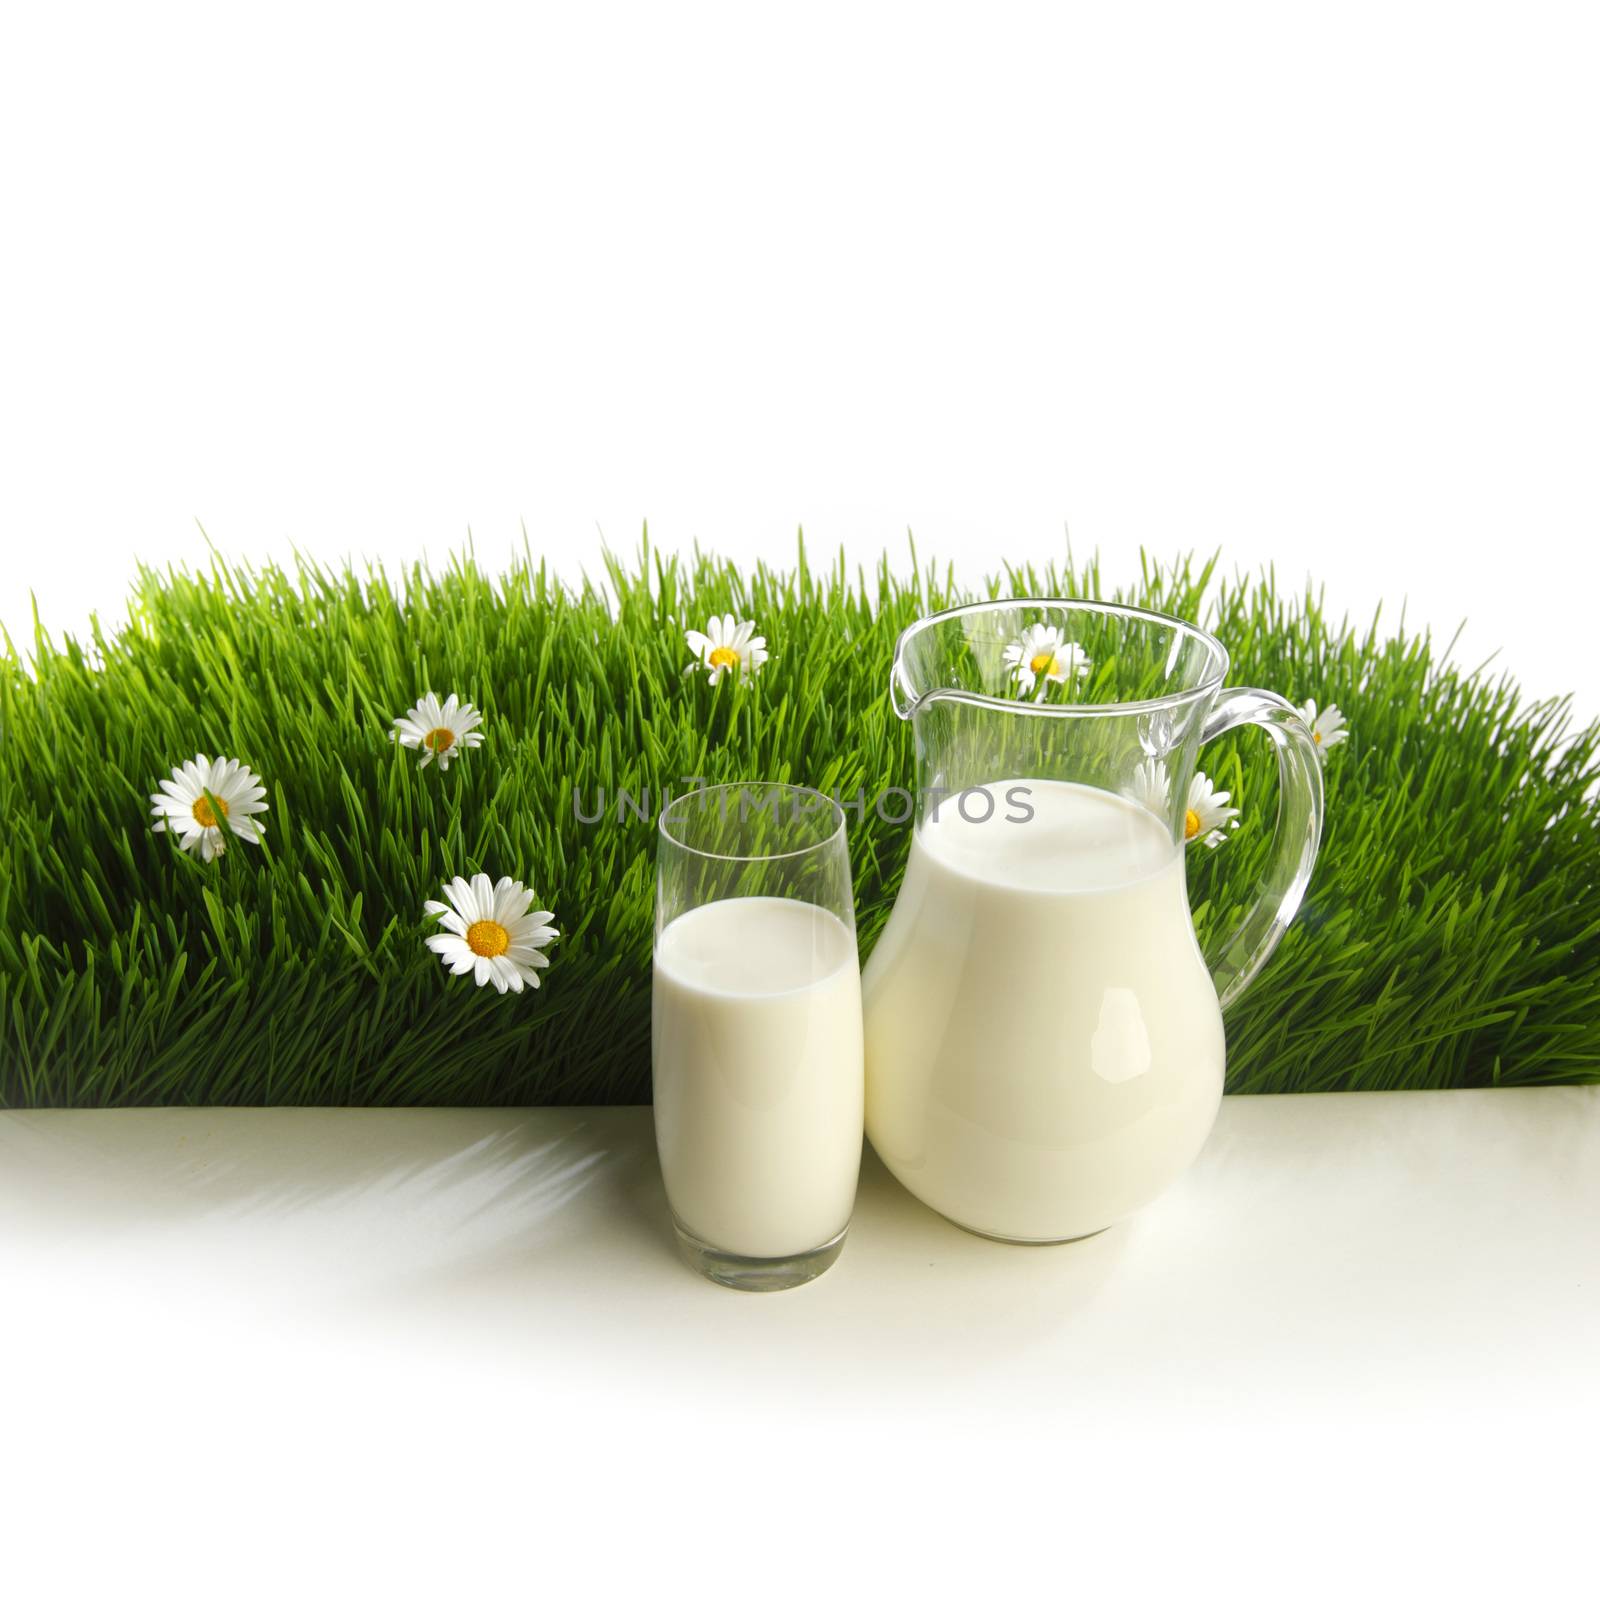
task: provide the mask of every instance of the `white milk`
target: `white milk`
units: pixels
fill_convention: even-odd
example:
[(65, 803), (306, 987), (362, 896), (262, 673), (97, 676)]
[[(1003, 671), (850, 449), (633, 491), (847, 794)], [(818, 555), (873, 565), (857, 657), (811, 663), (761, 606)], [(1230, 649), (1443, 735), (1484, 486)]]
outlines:
[(655, 1127), (668, 1200), (681, 1225), (704, 1242), (735, 1254), (772, 1259), (806, 1252), (830, 1241), (846, 1227), (853, 1206), (863, 1146), (863, 1056), (860, 981), (855, 936), (836, 916), (812, 904), (787, 899), (752, 897), (711, 902), (674, 919), (659, 936), (654, 966), (652, 1040)]
[[(1181, 849), (1143, 807), (1078, 784), (1017, 780), (993, 784), (994, 814), (987, 822), (966, 822), (951, 799), (915, 838), (899, 899), (863, 978), (867, 1071), (867, 1132), (895, 1176), (928, 1205), (968, 1228), (1010, 1239), (1051, 1242), (1095, 1232), (1142, 1206), (1188, 1166), (1211, 1129), (1223, 1089), (1224, 1037), (1217, 994), (1193, 937)], [(1007, 799), (1021, 787), (1036, 815), (1023, 824), (1003, 820), (1020, 809)], [(967, 813), (981, 817), (985, 803), (974, 794)]]

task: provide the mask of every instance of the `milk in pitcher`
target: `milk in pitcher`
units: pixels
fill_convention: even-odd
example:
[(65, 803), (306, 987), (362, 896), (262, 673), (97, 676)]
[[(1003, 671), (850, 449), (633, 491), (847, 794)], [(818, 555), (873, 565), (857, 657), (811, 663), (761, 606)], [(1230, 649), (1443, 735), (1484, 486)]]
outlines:
[(1224, 1037), (1217, 993), (1191, 929), (1183, 854), (1163, 820), (1121, 796), (1078, 783), (1009, 779), (949, 799), (917, 830), (899, 900), (863, 975), (868, 1136), (889, 1169), (918, 1198), (970, 1230), (1018, 1242), (1054, 1242), (1094, 1233), (1142, 1206), (1189, 1165), (1211, 1129), (1223, 1091)]

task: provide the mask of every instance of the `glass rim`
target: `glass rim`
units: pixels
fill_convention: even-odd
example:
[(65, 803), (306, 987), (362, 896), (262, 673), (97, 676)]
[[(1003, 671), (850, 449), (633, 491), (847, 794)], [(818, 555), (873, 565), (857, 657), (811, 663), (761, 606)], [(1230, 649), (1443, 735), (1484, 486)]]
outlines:
[[(708, 860), (747, 863), (792, 859), (832, 845), (844, 835), (846, 822), (844, 809), (837, 800), (812, 787), (771, 780), (734, 780), (728, 782), (702, 786), (672, 799), (662, 808), (657, 824), (660, 837), (675, 848)], [(681, 807), (692, 801), (702, 801), (710, 795), (726, 793), (733, 790), (758, 790), (781, 791), (789, 795), (811, 797), (811, 805), (819, 801), (833, 812), (834, 826), (825, 836), (792, 850), (740, 854), (708, 850), (677, 837), (668, 827), (669, 818)]]
[[(924, 703), (931, 700), (950, 700), (1026, 714), (1059, 717), (1084, 716), (1117, 716), (1171, 710), (1215, 693), (1225, 681), (1232, 662), (1226, 647), (1212, 634), (1187, 620), (1154, 610), (1114, 602), (1060, 597), (1012, 597), (964, 604), (928, 614), (905, 627), (897, 638), (891, 674), (891, 699), (897, 712), (907, 720)], [(932, 627), (963, 616), (1029, 608), (1045, 611), (1084, 611), (1160, 626), (1200, 643), (1210, 657), (1209, 670), (1198, 685), (1147, 699), (1104, 702), (1055, 703), (1011, 699), (956, 687), (935, 687), (918, 694), (903, 670), (905, 650), (912, 640)], [(911, 710), (900, 712), (899, 695), (903, 694)]]

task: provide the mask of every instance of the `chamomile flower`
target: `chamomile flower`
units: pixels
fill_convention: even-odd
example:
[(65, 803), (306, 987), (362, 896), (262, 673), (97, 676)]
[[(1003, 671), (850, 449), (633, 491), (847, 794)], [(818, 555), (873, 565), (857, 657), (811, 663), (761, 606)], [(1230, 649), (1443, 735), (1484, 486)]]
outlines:
[(1171, 795), (1170, 778), (1164, 763), (1152, 755), (1138, 763), (1131, 778), (1122, 791), (1125, 797), (1145, 807), (1165, 822), (1168, 813)]
[[(1232, 794), (1226, 791), (1215, 791), (1211, 781), (1204, 772), (1195, 772), (1186, 797), (1183, 828), (1185, 844), (1198, 838), (1212, 849), (1224, 842), (1225, 830), (1237, 827), (1238, 810), (1228, 804)], [(1151, 756), (1139, 762), (1121, 792), (1127, 798), (1143, 806), (1165, 822), (1170, 812), (1171, 779), (1161, 759)]]
[(1318, 748), (1319, 758), (1326, 760), (1327, 751), (1347, 739), (1346, 720), (1336, 704), (1330, 704), (1319, 713), (1315, 699), (1309, 699), (1300, 709), (1301, 716), (1311, 729), (1312, 737)]
[(471, 702), (461, 702), (453, 692), (443, 704), (431, 690), (422, 696), (410, 711), (395, 720), (391, 737), (407, 748), (420, 748), (423, 752), (420, 764), (424, 768), (436, 758), (441, 771), (447, 770), (450, 761), (464, 750), (476, 747), (483, 742), (483, 734), (477, 731), (483, 719)]
[(425, 901), (425, 911), (438, 917), (441, 931), (425, 938), (427, 947), (439, 955), (453, 977), (474, 971), (477, 987), (492, 982), (499, 992), (522, 992), (525, 984), (537, 988), (541, 982), (536, 972), (550, 963), (541, 949), (560, 935), (550, 926), (552, 912), (530, 910), (534, 896), (522, 883), (505, 876), (492, 885), (487, 875), (480, 872), (469, 881), (459, 876), (443, 886), (445, 901)]
[(697, 667), (703, 667), (708, 671), (711, 684), (717, 684), (726, 670), (736, 668), (741, 674), (758, 672), (768, 658), (765, 636), (754, 636), (755, 622), (747, 620), (736, 621), (732, 613), (711, 617), (704, 632), (693, 629), (685, 630), (686, 643), (696, 658), (684, 672), (692, 672)]
[(1059, 628), (1035, 623), (1004, 649), (1002, 660), (1024, 692), (1032, 692), (1038, 683), (1041, 688), (1048, 682), (1062, 682), (1086, 676), (1090, 668), (1090, 659), (1080, 647), (1065, 640)]
[(207, 863), (224, 853), (226, 847), (223, 820), (234, 836), (259, 846), (264, 824), (256, 818), (269, 807), (263, 798), (266, 791), (250, 768), (235, 760), (212, 759), (202, 753), (172, 770), (170, 779), (159, 780), (160, 792), (151, 795), (154, 832), (178, 832), (183, 850), (198, 851)]
[(1184, 838), (1186, 843), (1198, 838), (1209, 848), (1215, 848), (1225, 841), (1226, 830), (1237, 828), (1238, 809), (1229, 805), (1231, 791), (1216, 791), (1207, 774), (1197, 771), (1191, 781), (1186, 801), (1184, 820)]

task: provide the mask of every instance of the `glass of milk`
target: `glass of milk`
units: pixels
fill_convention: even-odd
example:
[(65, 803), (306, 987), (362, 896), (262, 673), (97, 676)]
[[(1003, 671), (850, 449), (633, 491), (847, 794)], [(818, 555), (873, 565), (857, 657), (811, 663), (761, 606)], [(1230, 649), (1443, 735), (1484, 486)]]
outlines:
[(717, 1283), (750, 1291), (791, 1288), (821, 1275), (840, 1255), (854, 1202), (863, 1142), (864, 1078), (860, 980), (844, 814), (835, 802), (814, 790), (777, 783), (741, 783), (704, 788), (673, 800), (660, 817), (653, 975), (652, 1056), (655, 1130), (664, 1182), (682, 1252), (691, 1265)]

